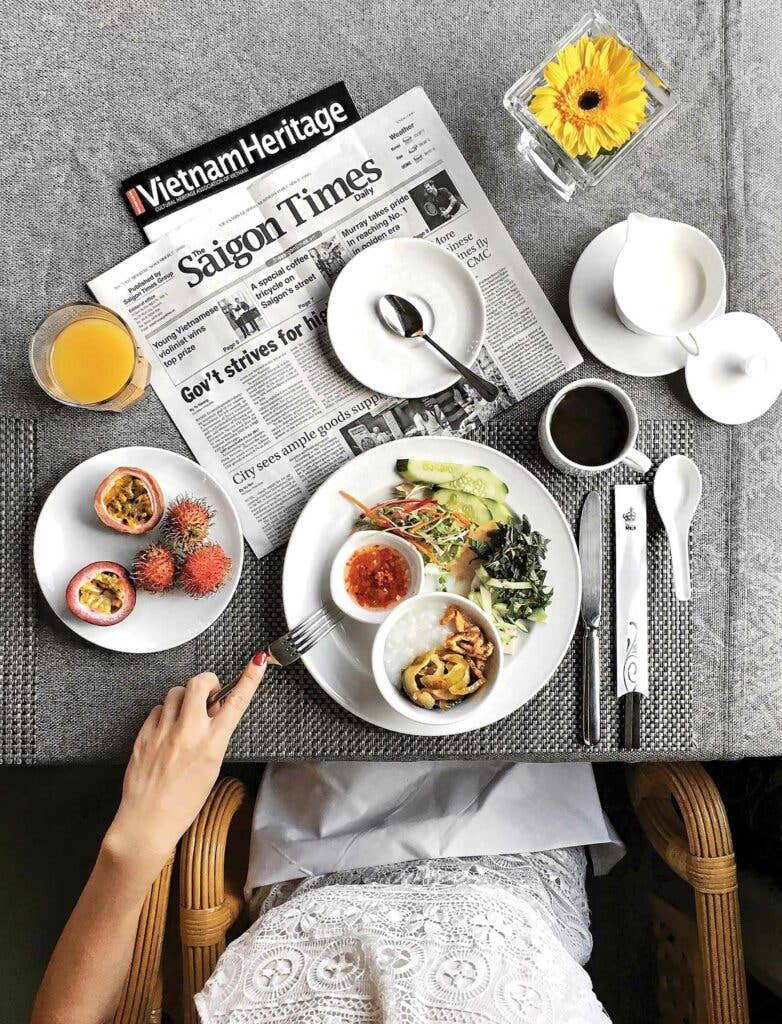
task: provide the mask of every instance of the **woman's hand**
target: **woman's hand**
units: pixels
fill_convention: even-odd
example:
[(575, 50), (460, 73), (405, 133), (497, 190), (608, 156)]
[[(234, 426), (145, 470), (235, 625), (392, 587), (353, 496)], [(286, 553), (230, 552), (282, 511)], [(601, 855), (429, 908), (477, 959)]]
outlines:
[(183, 834), (198, 814), (216, 780), (231, 736), (265, 673), (268, 655), (261, 651), (245, 668), (238, 683), (221, 703), (207, 710), (207, 698), (219, 688), (219, 681), (213, 673), (205, 672), (170, 690), (163, 703), (152, 710), (137, 737), (125, 776), (120, 806), (104, 840), (104, 852), (133, 867), (134, 875), (143, 876), (144, 884), (151, 884)]

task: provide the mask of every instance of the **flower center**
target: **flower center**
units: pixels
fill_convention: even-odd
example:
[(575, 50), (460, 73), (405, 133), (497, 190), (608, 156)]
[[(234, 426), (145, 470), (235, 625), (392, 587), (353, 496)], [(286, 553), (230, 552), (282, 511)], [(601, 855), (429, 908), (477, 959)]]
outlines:
[(600, 94), (594, 90), (587, 90), (580, 95), (578, 99), (578, 105), (581, 110), (591, 110), (595, 108), (600, 104), (601, 98)]

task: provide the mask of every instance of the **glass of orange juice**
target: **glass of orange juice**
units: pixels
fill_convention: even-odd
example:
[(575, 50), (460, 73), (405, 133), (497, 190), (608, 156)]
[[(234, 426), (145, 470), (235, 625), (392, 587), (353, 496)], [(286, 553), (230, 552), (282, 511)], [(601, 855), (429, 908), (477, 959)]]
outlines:
[(150, 378), (150, 364), (139, 349), (127, 324), (110, 309), (90, 302), (78, 302), (52, 310), (37, 328), (30, 344), (30, 361), (33, 373), (40, 386), (54, 399), (64, 404), (94, 410), (121, 412), (143, 395)]

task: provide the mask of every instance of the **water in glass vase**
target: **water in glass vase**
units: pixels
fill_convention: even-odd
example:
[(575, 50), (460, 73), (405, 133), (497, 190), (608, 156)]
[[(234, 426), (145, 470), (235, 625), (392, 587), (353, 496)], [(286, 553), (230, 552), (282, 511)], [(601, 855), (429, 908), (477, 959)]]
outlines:
[(50, 357), (51, 372), (68, 400), (80, 404), (94, 404), (108, 400), (119, 393), (131, 377), (136, 357), (134, 342), (129, 332), (122, 325), (97, 317), (86, 317), (70, 323), (59, 332), (53, 342)]

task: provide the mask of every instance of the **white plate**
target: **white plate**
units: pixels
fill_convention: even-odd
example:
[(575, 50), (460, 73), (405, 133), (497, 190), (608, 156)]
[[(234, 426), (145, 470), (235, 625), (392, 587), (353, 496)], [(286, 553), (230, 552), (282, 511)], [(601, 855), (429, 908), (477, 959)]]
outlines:
[(425, 332), (468, 367), (474, 362), (482, 345), (485, 329), (485, 306), (479, 286), (470, 272), (457, 257), (439, 246), (421, 239), (399, 238), (384, 240), (366, 249), (353, 258), (340, 273), (330, 294), (327, 316), (329, 334), (334, 350), (349, 373), (372, 390), (397, 397), (421, 397), (434, 394), (454, 384), (461, 376), (423, 340), (400, 338), (384, 326), (376, 312), (377, 301), (386, 293), (397, 294), (413, 302), (421, 312)]
[[(74, 468), (55, 486), (40, 512), (34, 538), (34, 564), (41, 590), (55, 614), (73, 631), (98, 646), (123, 653), (147, 653), (163, 651), (194, 639), (214, 622), (230, 602), (242, 570), (243, 540), (238, 518), (230, 499), (217, 481), (198, 464), (176, 453), (152, 447), (125, 447), (96, 455)], [(93, 496), (99, 484), (111, 471), (120, 466), (140, 467), (148, 471), (158, 480), (167, 503), (184, 493), (204, 498), (216, 512), (209, 538), (221, 544), (233, 563), (229, 580), (213, 595), (196, 600), (177, 590), (155, 596), (138, 590), (135, 608), (125, 620), (112, 626), (97, 626), (78, 619), (68, 609), (65, 598), (66, 585), (77, 570), (93, 561), (112, 560), (129, 569), (136, 553), (158, 536), (158, 528), (142, 536), (129, 536), (110, 529), (99, 521), (93, 507)]]
[[(509, 457), (476, 442), (440, 437), (395, 440), (366, 452), (339, 469), (316, 491), (299, 517), (286, 552), (283, 573), (283, 604), (288, 625), (296, 624), (328, 598), (330, 565), (339, 547), (350, 532), (357, 515), (355, 507), (339, 494), (342, 489), (370, 504), (389, 496), (399, 478), (394, 469), (397, 458), (422, 458), (487, 466), (508, 484), (507, 504), (518, 513), (526, 513), (533, 527), (551, 539), (545, 562), (547, 581), (555, 590), (547, 624), (531, 626), (529, 635), (518, 642), (516, 654), (506, 659), (503, 677), (496, 683), (497, 695), (469, 725), (469, 729), (483, 727), (517, 710), (540, 690), (559, 665), (570, 644), (579, 615), (581, 588), (580, 565), (572, 532), (553, 496), (532, 474)], [(465, 732), (464, 724), (428, 725), (411, 722), (388, 706), (380, 695), (371, 674), (371, 647), (377, 627), (346, 620), (303, 659), (305, 666), (328, 695), (352, 713), (373, 724), (397, 732), (421, 735), (441, 735)]]
[[(615, 310), (613, 290), (613, 272), (617, 257), (624, 244), (626, 235), (626, 220), (606, 229), (589, 244), (578, 259), (571, 278), (569, 293), (569, 306), (574, 326), (582, 342), (593, 355), (604, 364), (618, 371), (632, 376), (651, 377), (669, 374), (682, 369), (686, 363), (687, 353), (676, 338), (635, 334), (621, 322)], [(725, 309), (724, 296), (721, 311)]]

